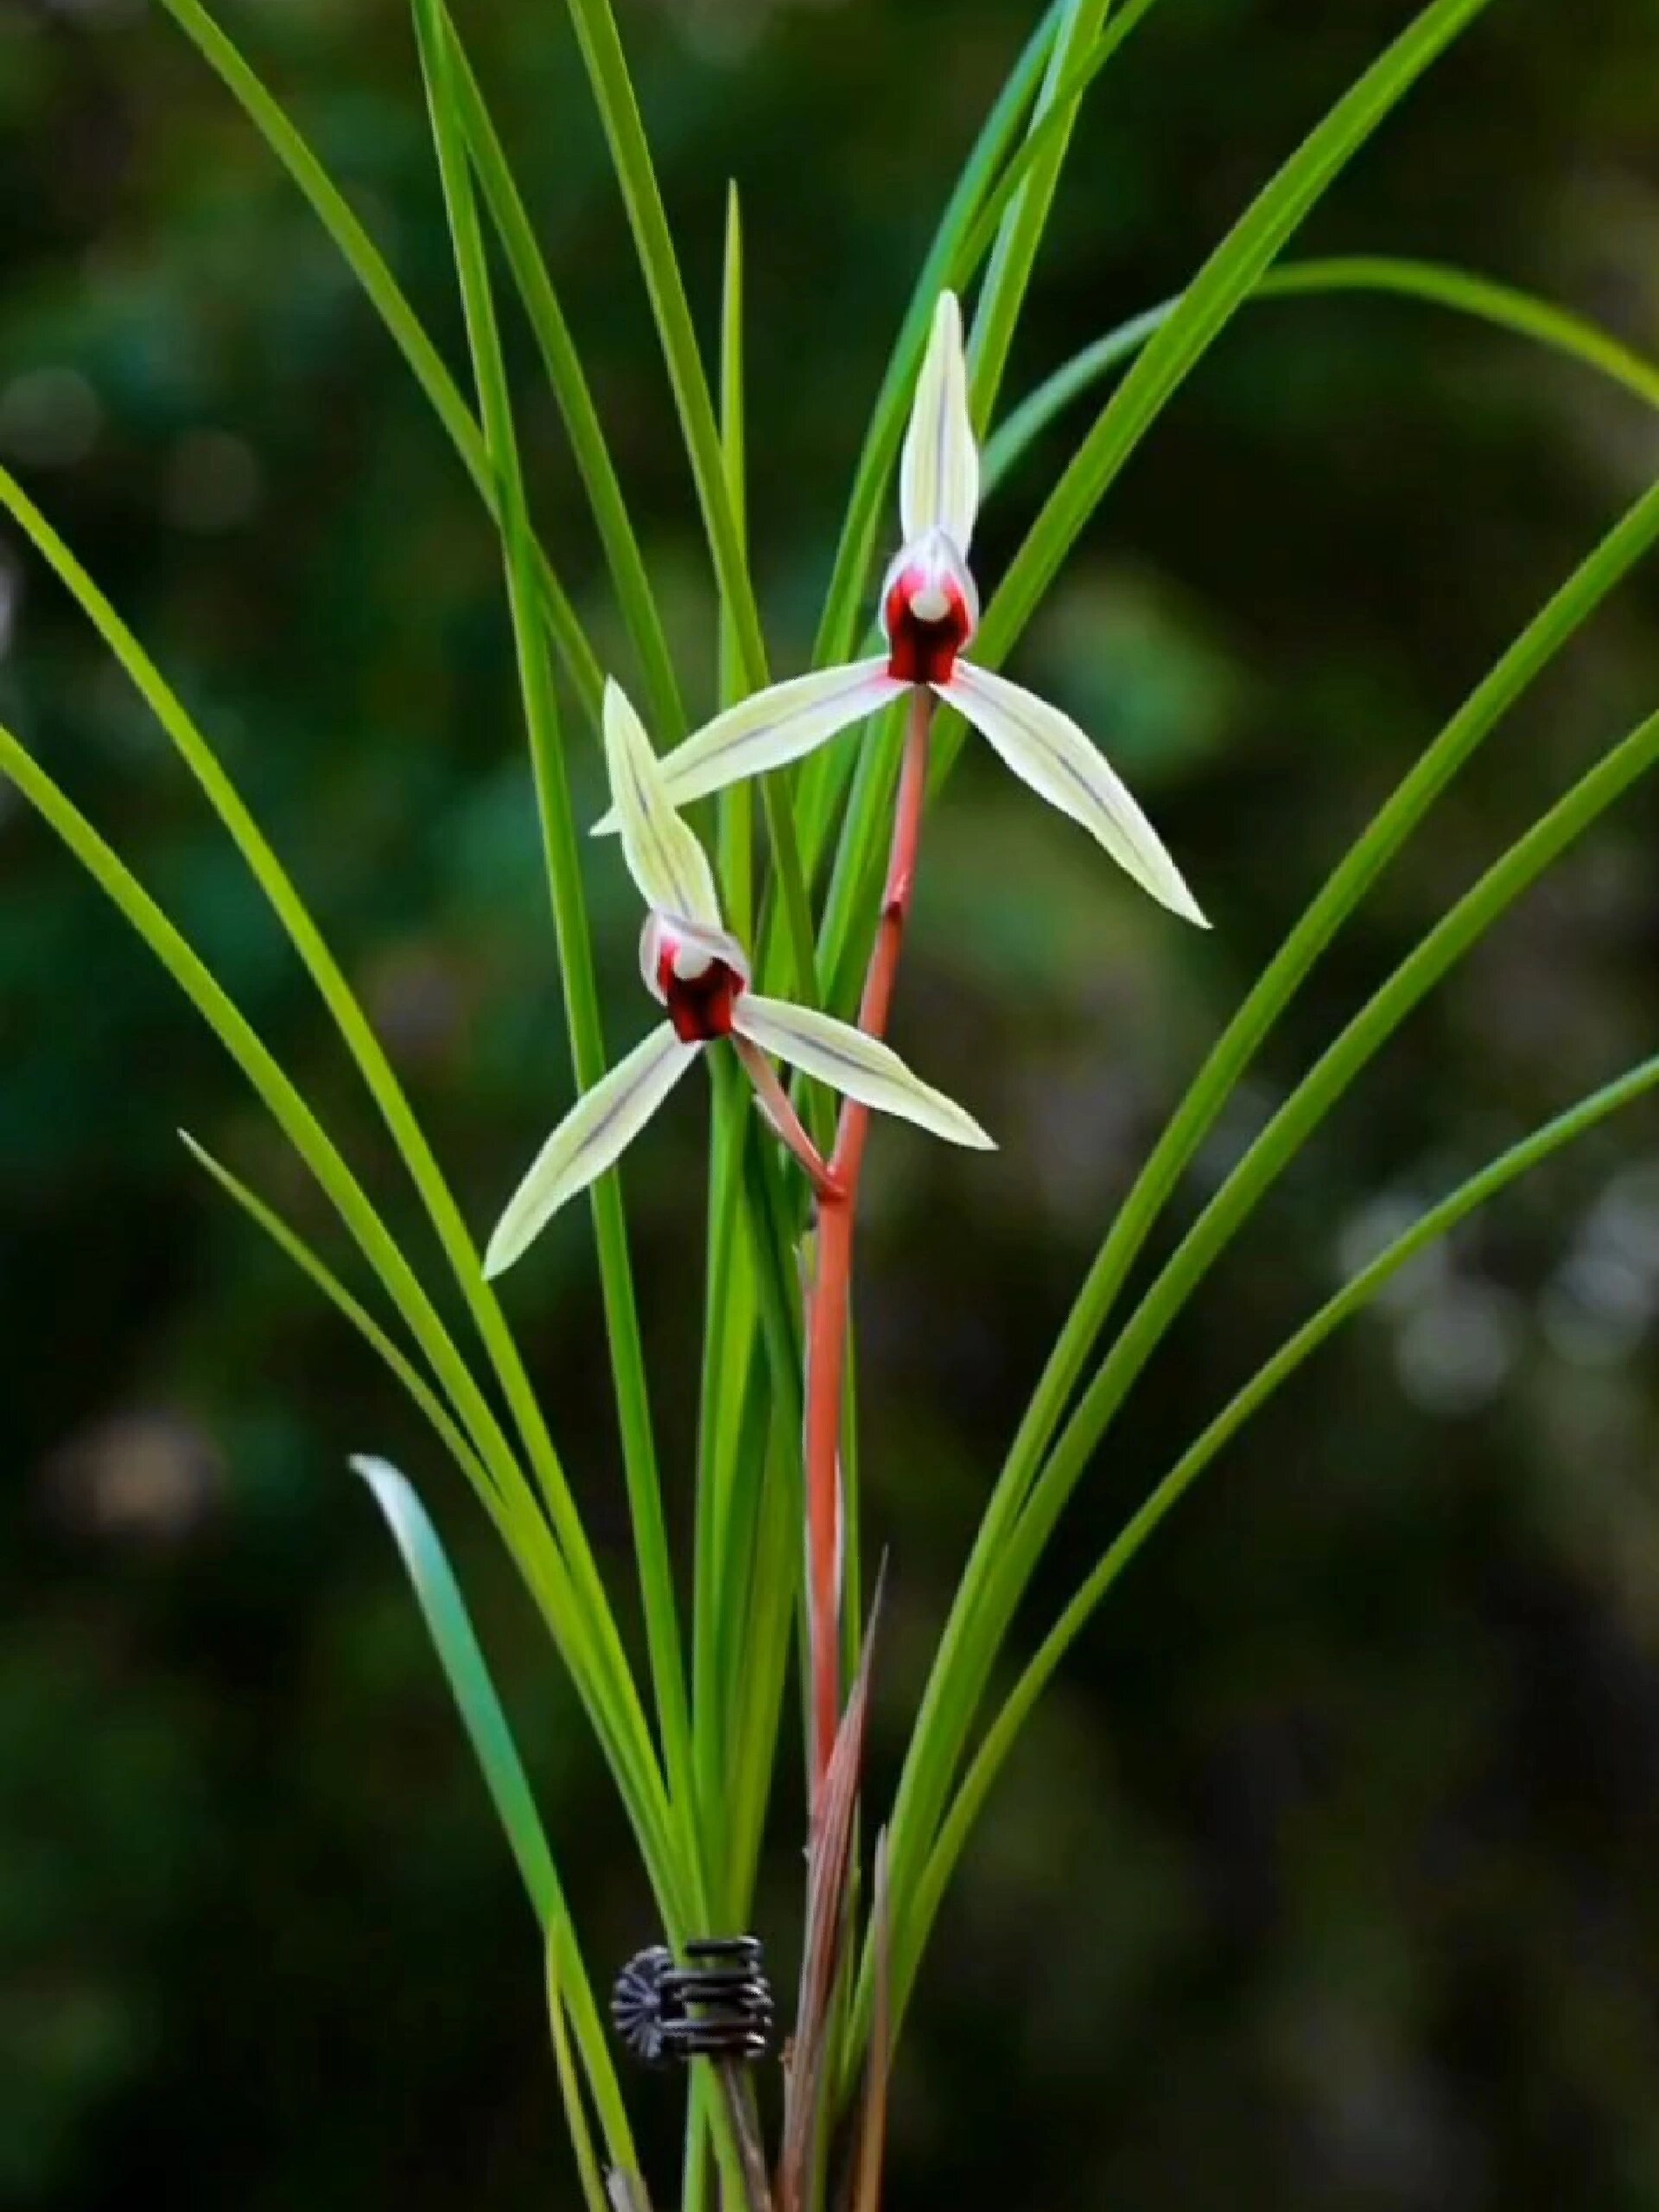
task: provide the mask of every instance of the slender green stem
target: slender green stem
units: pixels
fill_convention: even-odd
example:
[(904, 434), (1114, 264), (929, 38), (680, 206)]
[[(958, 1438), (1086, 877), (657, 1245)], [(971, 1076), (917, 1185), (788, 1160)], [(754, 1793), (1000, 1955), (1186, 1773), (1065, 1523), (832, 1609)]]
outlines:
[[(750, 1402), (765, 1393), (759, 1342), (759, 1310), (749, 1237), (742, 1228), (747, 1198), (741, 1160), (755, 1111), (747, 1088), (723, 1053), (712, 1058), (714, 1109), (709, 1169), (706, 1294), (699, 1414), (695, 1550), (694, 1691), (700, 1807), (710, 1884), (726, 1916), (741, 1916), (742, 1906), (732, 1895), (730, 1834), (733, 1700), (730, 1670), (746, 1661), (730, 1649), (728, 1630), (741, 1592), (729, 1578), (751, 1539), (743, 1516), (753, 1516), (754, 1488), (743, 1455), (766, 1446), (764, 1417), (756, 1431)], [(747, 531), (742, 227), (738, 192), (728, 188), (723, 272), (720, 369), (721, 436), (729, 495), (741, 536)], [(754, 915), (753, 788), (741, 782), (718, 796), (716, 855), (725, 916), (741, 942), (750, 942)], [(723, 707), (742, 697), (745, 689), (741, 647), (730, 608), (721, 603), (718, 639), (720, 701)]]

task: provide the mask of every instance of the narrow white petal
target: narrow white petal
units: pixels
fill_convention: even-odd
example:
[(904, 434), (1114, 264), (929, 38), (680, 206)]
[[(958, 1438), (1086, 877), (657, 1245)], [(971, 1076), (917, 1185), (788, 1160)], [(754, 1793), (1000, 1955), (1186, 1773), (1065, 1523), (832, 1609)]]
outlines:
[[(726, 710), (657, 765), (669, 803), (677, 808), (720, 788), (788, 764), (894, 698), (907, 687), (889, 675), (884, 657), (810, 674), (772, 686)], [(594, 834), (610, 834), (620, 826), (615, 807), (594, 825)]]
[(613, 1165), (696, 1058), (702, 1046), (680, 1041), (671, 1024), (664, 1023), (582, 1096), (547, 1141), (505, 1211), (490, 1240), (483, 1262), (486, 1275), (498, 1276), (520, 1257), (555, 1211)]
[(960, 660), (950, 680), (934, 687), (939, 696), (959, 709), (992, 745), (1009, 767), (1044, 798), (1085, 828), (1136, 882), (1172, 911), (1202, 927), (1208, 925), (1166, 848), (1128, 790), (1084, 733), (1059, 709), (1001, 677)]
[(969, 552), (979, 498), (979, 459), (969, 415), (960, 309), (955, 293), (945, 291), (940, 295), (915, 394), (901, 460), (900, 503), (903, 533), (907, 542), (938, 526), (946, 531), (963, 556)]
[(822, 1013), (748, 992), (737, 1000), (733, 1027), (753, 1043), (866, 1106), (909, 1120), (947, 1141), (979, 1149), (994, 1149), (994, 1141), (963, 1109), (916, 1077), (892, 1049), (861, 1031)]
[(694, 833), (678, 817), (667, 794), (663, 772), (638, 715), (620, 686), (612, 679), (606, 686), (603, 716), (607, 769), (627, 867), (648, 907), (719, 931), (722, 923), (709, 861)]

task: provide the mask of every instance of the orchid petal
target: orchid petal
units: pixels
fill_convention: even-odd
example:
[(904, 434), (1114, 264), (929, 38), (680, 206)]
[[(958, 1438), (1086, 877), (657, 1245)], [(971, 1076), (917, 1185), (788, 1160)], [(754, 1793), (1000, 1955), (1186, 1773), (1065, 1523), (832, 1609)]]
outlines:
[(960, 659), (950, 679), (933, 686), (939, 696), (958, 709), (990, 743), (1010, 768), (1044, 798), (1085, 828), (1138, 884), (1172, 911), (1200, 926), (1209, 926), (1172, 858), (1128, 791), (1083, 731), (1057, 708), (1001, 677)]
[(707, 856), (694, 833), (676, 812), (665, 790), (663, 771), (639, 716), (619, 684), (613, 679), (606, 685), (603, 721), (607, 767), (627, 868), (649, 907), (720, 931), (721, 920), (714, 880)]
[(890, 1047), (857, 1029), (817, 1011), (747, 992), (738, 998), (732, 1023), (738, 1034), (865, 1106), (906, 1119), (950, 1142), (978, 1149), (994, 1149), (994, 1141), (961, 1107), (918, 1078)]
[(658, 1109), (700, 1052), (701, 1046), (681, 1042), (670, 1023), (659, 1026), (582, 1096), (547, 1141), (506, 1208), (488, 1243), (483, 1263), (486, 1276), (499, 1275), (520, 1257), (555, 1211), (610, 1167)]
[[(887, 673), (887, 659), (883, 657), (792, 678), (755, 694), (723, 712), (657, 765), (669, 802), (677, 808), (722, 787), (788, 764), (899, 696), (907, 687)], [(610, 834), (620, 826), (614, 808), (594, 825), (594, 835)]]
[(910, 542), (935, 527), (944, 529), (963, 556), (969, 552), (979, 498), (979, 458), (969, 414), (960, 309), (955, 293), (945, 291), (940, 296), (918, 383), (901, 459), (900, 505), (904, 537)]

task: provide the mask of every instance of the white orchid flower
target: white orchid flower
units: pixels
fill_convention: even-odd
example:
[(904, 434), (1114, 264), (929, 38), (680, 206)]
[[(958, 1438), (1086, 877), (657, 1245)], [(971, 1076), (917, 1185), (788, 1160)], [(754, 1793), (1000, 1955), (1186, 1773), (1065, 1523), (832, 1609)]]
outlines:
[(729, 1038), (741, 1057), (771, 1122), (826, 1188), (828, 1173), (766, 1056), (774, 1055), (868, 1107), (906, 1119), (950, 1142), (985, 1150), (993, 1141), (963, 1109), (917, 1077), (886, 1044), (823, 1014), (754, 992), (744, 950), (724, 928), (709, 863), (695, 835), (673, 810), (658, 762), (639, 717), (620, 687), (612, 681), (604, 700), (605, 742), (614, 810), (628, 869), (648, 906), (640, 949), (642, 979), (669, 1016), (578, 1101), (548, 1141), (507, 1206), (487, 1245), (484, 1272), (497, 1276), (518, 1259), (556, 1211), (613, 1165), (707, 1046)]
[[(669, 798), (677, 807), (738, 780), (782, 767), (918, 685), (958, 709), (1011, 768), (1044, 798), (1085, 828), (1135, 880), (1172, 911), (1203, 926), (1204, 917), (1166, 848), (1125, 786), (1079, 727), (1053, 705), (963, 658), (979, 625), (979, 597), (967, 561), (979, 499), (979, 457), (972, 430), (958, 301), (947, 290), (938, 301), (902, 453), (899, 500), (905, 542), (881, 585), (880, 619), (889, 647), (885, 656), (786, 681), (753, 696), (717, 716), (659, 764)], [(615, 809), (596, 825), (596, 834), (618, 828)]]

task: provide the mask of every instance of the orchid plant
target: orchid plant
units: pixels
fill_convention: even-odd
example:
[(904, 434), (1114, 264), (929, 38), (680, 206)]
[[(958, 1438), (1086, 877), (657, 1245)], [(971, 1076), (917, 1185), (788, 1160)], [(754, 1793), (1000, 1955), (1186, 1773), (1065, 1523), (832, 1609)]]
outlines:
[[(471, 357), (469, 393), (450, 374), (379, 248), (206, 0), (161, 0), (324, 224), (432, 405), (497, 526), (579, 1096), (522, 1181), (480, 1255), (412, 1103), (344, 973), (203, 729), (73, 554), (12, 476), (0, 470), (0, 505), (73, 594), (195, 779), (284, 929), (406, 1166), (478, 1340), (464, 1349), (429, 1285), (291, 1075), (275, 1060), (214, 973), (31, 749), (0, 728), (0, 767), (175, 978), (236, 1061), (330, 1202), (375, 1287), (357, 1287), (226, 1166), (193, 1154), (397, 1376), (501, 1536), (569, 1673), (618, 1789), (671, 1952), (732, 1936), (753, 1903), (756, 1862), (771, 1809), (809, 1847), (803, 1951), (775, 2159), (750, 2071), (695, 2045), (690, 2075), (683, 2203), (817, 2212), (837, 2177), (852, 2212), (880, 2202), (886, 2089), (899, 2029), (951, 1872), (1035, 1700), (1149, 1535), (1265, 1399), (1411, 1257), (1478, 1205), (1659, 1081), (1659, 1058), (1562, 1111), (1464, 1180), (1334, 1293), (1200, 1431), (1084, 1576), (1071, 1601), (988, 1712), (993, 1675), (1067, 1504), (1123, 1401), (1185, 1300), (1395, 1027), (1561, 851), (1659, 757), (1659, 715), (1606, 753), (1503, 851), (1301, 1076), (1233, 1164), (1136, 1304), (1117, 1315), (1129, 1274), (1177, 1182), (1325, 946), (1428, 813), (1440, 791), (1659, 536), (1659, 486), (1611, 526), (1472, 691), (1345, 854), (1243, 1000), (1105, 1230), (986, 1498), (889, 1806), (865, 1802), (861, 1753), (879, 1636), (868, 1635), (859, 1578), (858, 1456), (847, 1422), (853, 1234), (872, 1109), (962, 1147), (988, 1143), (977, 1122), (912, 1074), (885, 1043), (927, 809), (957, 757), (962, 721), (1053, 807), (1086, 828), (1111, 859), (1174, 914), (1203, 918), (1162, 842), (1090, 738), (998, 667), (1162, 406), (1258, 293), (1376, 287), (1551, 348), (1659, 406), (1659, 369), (1567, 311), (1486, 279), (1399, 259), (1274, 267), (1304, 217), (1485, 0), (1429, 0), (1242, 212), (1182, 289), (1001, 411), (1002, 375), (1085, 94), (1156, 0), (1049, 0), (963, 167), (905, 313), (858, 462), (809, 673), (771, 683), (745, 525), (741, 232), (734, 202), (727, 244), (717, 376), (702, 353), (610, 0), (568, 0), (627, 212), (702, 512), (719, 607), (721, 696), (707, 723), (688, 735), (677, 675), (598, 409), (543, 253), (447, 0), (412, 0), (413, 25)], [(401, 1549), (535, 1912), (545, 1954), (553, 2053), (589, 2212), (639, 2212), (648, 2201), (614, 2042), (545, 1827), (462, 1599), (414, 1488), (381, 1459), (359, 1461)], [(669, 1471), (695, 1498), (695, 1548), (677, 1573), (618, 1161), (696, 1058), (706, 1062), (713, 1097), (702, 1400), (694, 1468)], [(644, 1669), (637, 1668), (543, 1407), (494, 1287), (554, 1216), (585, 1191), (602, 1295), (643, 1620)], [(489, 241), (493, 237), (546, 365), (606, 556), (659, 757), (537, 537), (516, 430)], [(601, 739), (623, 860), (646, 906), (642, 974), (666, 1018), (608, 1071), (583, 885), (608, 849), (576, 834), (559, 687)], [(1127, 362), (982, 609), (969, 564), (982, 487)], [(798, 1642), (804, 1656), (804, 1805), (776, 1789), (783, 1691)], [(877, 530), (896, 473), (904, 543), (873, 597), (885, 648), (855, 658)], [(678, 810), (717, 794), (714, 861)], [(629, 1985), (631, 2023), (652, 1985)]]

